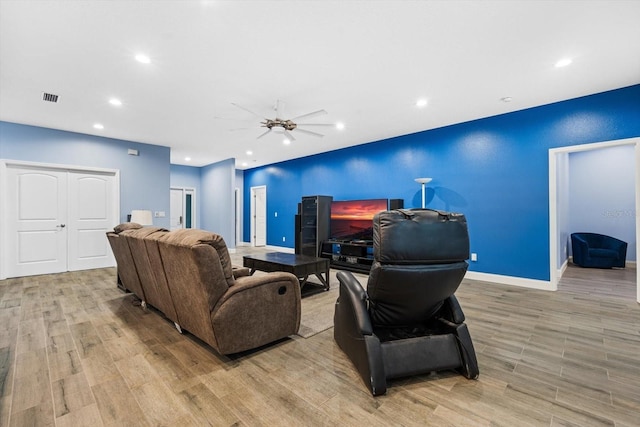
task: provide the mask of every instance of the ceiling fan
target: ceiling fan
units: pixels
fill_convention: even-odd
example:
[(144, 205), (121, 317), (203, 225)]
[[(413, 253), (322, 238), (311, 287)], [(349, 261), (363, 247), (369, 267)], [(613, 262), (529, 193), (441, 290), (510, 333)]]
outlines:
[(261, 119), (260, 124), (261, 127), (267, 127), (266, 131), (256, 138), (259, 139), (272, 132), (276, 133), (281, 129), (286, 139), (293, 142), (297, 139), (293, 136), (292, 132), (308, 134), (317, 137), (322, 137), (325, 135), (316, 132), (300, 128), (299, 126), (335, 126), (334, 124), (320, 123), (298, 123), (297, 121), (301, 119), (309, 119), (318, 116), (327, 114), (327, 112), (323, 109), (301, 115), (288, 119), (283, 119), (283, 102), (278, 99), (274, 108), (276, 113), (275, 118), (271, 119), (260, 115), (247, 108), (235, 103), (233, 105)]

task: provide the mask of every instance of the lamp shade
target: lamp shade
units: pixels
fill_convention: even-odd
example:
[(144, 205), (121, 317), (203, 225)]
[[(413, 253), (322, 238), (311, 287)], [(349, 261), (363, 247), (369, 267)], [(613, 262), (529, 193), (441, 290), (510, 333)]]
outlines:
[(422, 184), (426, 184), (433, 180), (431, 179), (433, 178), (426, 177), (422, 177), (424, 178), (417, 178), (414, 180), (418, 183)]
[(151, 210), (131, 210), (131, 217), (130, 221), (142, 225), (153, 225), (153, 218)]

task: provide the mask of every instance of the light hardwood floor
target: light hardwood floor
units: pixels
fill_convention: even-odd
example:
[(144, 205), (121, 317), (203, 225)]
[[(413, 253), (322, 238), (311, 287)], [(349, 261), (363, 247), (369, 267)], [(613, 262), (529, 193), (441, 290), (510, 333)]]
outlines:
[[(69, 426), (164, 425), (168, 426), (297, 425), (577, 426), (640, 426), (640, 307), (635, 301), (635, 270), (589, 270), (569, 267), (557, 293), (465, 280), (458, 293), (479, 359), (480, 377), (476, 382), (445, 372), (392, 381), (386, 396), (372, 398), (349, 362), (334, 342), (331, 329), (306, 339), (296, 336), (258, 350), (230, 357), (221, 356), (189, 334), (181, 335), (154, 310), (142, 310), (131, 294), (124, 294), (115, 287), (115, 269), (103, 269), (0, 281), (0, 426)], [(338, 286), (333, 272), (332, 286)]]

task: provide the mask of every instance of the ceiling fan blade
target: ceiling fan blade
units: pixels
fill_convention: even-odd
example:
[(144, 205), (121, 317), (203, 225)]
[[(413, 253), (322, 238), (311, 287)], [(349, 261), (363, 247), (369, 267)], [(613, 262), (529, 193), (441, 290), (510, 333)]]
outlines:
[(336, 127), (336, 125), (335, 124), (323, 123), (297, 123), (297, 126), (315, 126), (332, 127)]
[(292, 121), (294, 121), (303, 118), (308, 118), (317, 116), (322, 115), (329, 114), (323, 109), (321, 110), (320, 110), (301, 115), (290, 119)]
[(272, 130), (270, 127), (269, 129), (257, 137), (256, 139), (259, 139), (263, 137), (272, 131)]
[(276, 103), (276, 118), (280, 118), (281, 119), (283, 118), (284, 108), (283, 102), (281, 100), (277, 100)]
[(296, 140), (290, 132), (286, 130), (284, 130), (284, 133), (285, 137), (291, 141), (295, 141)]
[(233, 121), (242, 122), (246, 122), (246, 120), (239, 119), (233, 118), (227, 118), (218, 116), (214, 116), (213, 119), (216, 120)]
[(298, 127), (297, 126), (296, 131), (297, 131), (311, 135), (318, 137), (323, 137), (324, 135), (319, 133), (303, 129), (302, 129)]
[(259, 118), (267, 120), (266, 119), (266, 117), (260, 115), (240, 105), (235, 103), (230, 103), (233, 105), (245, 111), (250, 113), (255, 116)]

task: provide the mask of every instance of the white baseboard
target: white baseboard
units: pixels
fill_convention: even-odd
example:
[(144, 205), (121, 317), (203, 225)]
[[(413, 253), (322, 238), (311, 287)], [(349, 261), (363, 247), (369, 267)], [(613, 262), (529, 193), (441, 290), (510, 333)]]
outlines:
[(268, 245), (264, 247), (269, 250), (273, 250), (279, 252), (291, 253), (295, 253), (295, 249), (293, 248), (283, 247)]
[[(263, 248), (267, 250), (280, 252), (291, 253), (295, 253), (295, 252), (294, 248), (283, 247), (270, 245), (263, 246)], [(236, 244), (236, 247), (252, 247), (252, 244), (249, 242), (241, 242)], [(235, 252), (234, 248), (233, 252)], [(232, 252), (232, 250), (228, 251)]]
[(566, 270), (568, 266), (569, 262), (569, 259), (567, 259), (558, 270), (557, 273), (556, 278), (557, 276), (558, 280), (560, 279)]
[(549, 281), (531, 279), (509, 276), (499, 275), (479, 272), (467, 271), (465, 278), (473, 280), (485, 281), (528, 288), (551, 291), (555, 291)]

